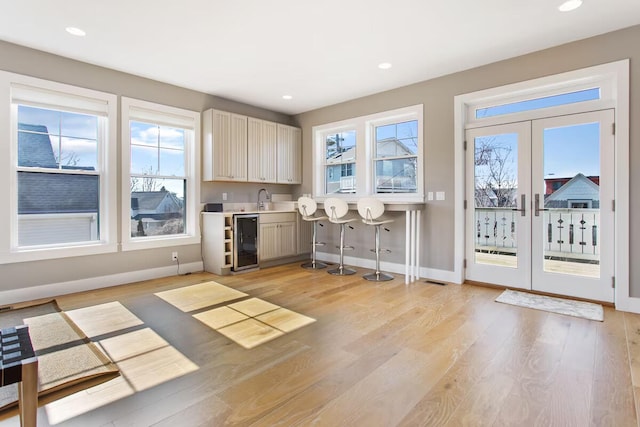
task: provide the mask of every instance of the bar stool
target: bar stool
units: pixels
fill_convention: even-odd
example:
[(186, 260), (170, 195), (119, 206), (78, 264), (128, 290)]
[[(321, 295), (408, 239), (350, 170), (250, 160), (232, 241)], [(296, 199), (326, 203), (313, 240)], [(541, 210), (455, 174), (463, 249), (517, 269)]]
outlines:
[(308, 221), (313, 223), (312, 252), (311, 257), (311, 261), (300, 265), (304, 268), (317, 269), (327, 268), (327, 264), (316, 261), (316, 247), (326, 245), (322, 242), (317, 242), (317, 226), (319, 222), (329, 219), (325, 216), (314, 216), (317, 210), (317, 203), (309, 197), (303, 197), (298, 198), (298, 209), (304, 221)]
[[(375, 227), (375, 249), (371, 249), (376, 255), (376, 268), (374, 273), (368, 273), (363, 276), (366, 280), (373, 281), (386, 281), (394, 279), (392, 275), (380, 272), (380, 253), (382, 250), (380, 247), (380, 227), (385, 224), (393, 222), (393, 220), (385, 220), (375, 221), (382, 216), (385, 210), (383, 202), (374, 198), (367, 197), (359, 200), (357, 204), (358, 211), (364, 224), (370, 225)], [(385, 250), (387, 253), (391, 251)]]
[(340, 259), (338, 267), (327, 272), (334, 275), (351, 275), (356, 273), (355, 270), (345, 267), (343, 262), (344, 258), (344, 250), (352, 250), (354, 247), (345, 245), (345, 225), (356, 220), (355, 218), (344, 218), (348, 211), (349, 210), (348, 205), (344, 200), (336, 198), (327, 198), (324, 203), (324, 208), (330, 222), (340, 225)]

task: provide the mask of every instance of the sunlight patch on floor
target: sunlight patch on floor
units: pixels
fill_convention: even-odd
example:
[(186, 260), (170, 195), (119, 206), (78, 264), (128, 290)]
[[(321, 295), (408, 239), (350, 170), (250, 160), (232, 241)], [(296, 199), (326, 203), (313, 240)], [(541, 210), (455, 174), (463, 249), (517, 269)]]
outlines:
[(131, 331), (130, 328), (145, 325), (141, 320), (119, 303), (110, 303), (72, 311), (71, 317), (88, 336), (97, 336), (117, 333), (117, 327), (130, 331), (96, 341), (97, 347), (115, 363), (120, 371), (120, 377), (99, 385), (79, 392), (45, 405), (45, 410), (50, 424), (55, 425), (139, 392), (169, 381), (198, 370), (198, 366), (173, 347), (163, 338), (149, 327)]
[(153, 294), (184, 312), (189, 312), (227, 302), (248, 296), (247, 294), (236, 290), (213, 281), (198, 284), (160, 292)]
[(245, 348), (250, 349), (264, 343), (316, 321), (314, 319), (257, 298), (252, 298), (247, 300), (199, 313), (194, 315), (195, 318)]

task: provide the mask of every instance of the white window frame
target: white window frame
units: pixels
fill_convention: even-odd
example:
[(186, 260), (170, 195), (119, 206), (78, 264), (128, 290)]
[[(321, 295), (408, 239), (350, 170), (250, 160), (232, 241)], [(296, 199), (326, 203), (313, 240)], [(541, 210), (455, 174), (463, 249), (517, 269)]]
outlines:
[[(80, 256), (117, 252), (117, 242), (117, 96), (111, 94), (12, 73), (0, 71), (0, 99), (6, 100), (0, 104), (0, 140), (0, 161), (4, 162), (4, 173), (0, 175), (0, 199), (8, 201), (0, 211), (0, 264)], [(99, 232), (100, 240), (84, 242), (22, 247), (18, 246), (18, 216), (17, 161), (18, 157), (17, 136), (17, 105), (13, 102), (28, 103), (33, 106), (82, 113), (94, 114), (100, 116), (97, 168), (100, 178), (100, 225)]]
[[(121, 165), (122, 169), (121, 205), (122, 231), (121, 238), (123, 251), (196, 244), (200, 243), (199, 207), (200, 183), (200, 113), (188, 110), (131, 98), (121, 97), (122, 155)], [(175, 127), (185, 129), (185, 171), (186, 181), (185, 229), (183, 234), (131, 238), (130, 228), (131, 206), (130, 178), (131, 162), (131, 146), (130, 121), (139, 121)]]
[[(312, 127), (313, 143), (313, 162), (314, 168), (312, 185), (313, 197), (320, 201), (324, 201), (327, 197), (339, 197), (348, 202), (356, 202), (360, 197), (373, 196), (387, 203), (408, 202), (424, 203), (424, 157), (423, 104), (396, 109)], [(390, 124), (403, 122), (418, 120), (418, 143), (416, 189), (416, 193), (375, 193), (375, 127)], [(325, 193), (326, 135), (350, 130), (356, 130), (356, 193)]]

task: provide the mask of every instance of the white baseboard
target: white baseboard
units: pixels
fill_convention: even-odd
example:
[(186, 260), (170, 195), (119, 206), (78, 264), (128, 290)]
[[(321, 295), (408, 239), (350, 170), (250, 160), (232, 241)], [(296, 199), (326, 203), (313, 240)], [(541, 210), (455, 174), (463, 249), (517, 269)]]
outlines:
[[(457, 279), (454, 271), (450, 271), (427, 268), (419, 268), (419, 279), (428, 279), (453, 283), (460, 283)], [(345, 265), (370, 269), (375, 269), (375, 259), (366, 259), (355, 257), (345, 256), (344, 261)], [(405, 264), (385, 262), (381, 260), (380, 265), (381, 271), (393, 273), (401, 275), (405, 275)], [(317, 252), (317, 259), (319, 260), (337, 263), (339, 262), (339, 254)]]
[[(0, 301), (2, 301), (2, 305), (9, 305), (15, 303), (47, 298), (51, 298), (62, 295), (114, 286), (140, 281), (172, 276), (177, 274), (177, 266), (158, 267), (157, 268), (128, 272), (64, 282), (10, 290), (4, 291), (0, 291)], [(203, 262), (199, 262), (189, 263), (180, 265), (180, 274), (198, 272), (203, 271)]]
[(621, 298), (615, 301), (615, 306), (616, 310), (635, 313), (640, 313), (640, 298), (634, 297), (627, 297), (625, 298)]

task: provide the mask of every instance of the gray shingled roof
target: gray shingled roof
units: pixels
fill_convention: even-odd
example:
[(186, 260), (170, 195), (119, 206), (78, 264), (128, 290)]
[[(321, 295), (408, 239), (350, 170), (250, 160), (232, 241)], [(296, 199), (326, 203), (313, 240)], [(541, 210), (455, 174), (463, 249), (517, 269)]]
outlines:
[(18, 123), (18, 165), (28, 167), (36, 167), (57, 168), (58, 166), (53, 151), (48, 133), (47, 127), (43, 125), (35, 125)]
[(25, 214), (98, 212), (99, 202), (99, 177), (94, 175), (82, 175), (27, 172), (18, 172), (18, 214)]
[[(144, 192), (131, 192), (131, 199), (137, 199), (137, 210), (149, 210), (151, 211), (156, 210), (159, 205), (167, 195), (169, 193), (166, 191), (148, 191)], [(135, 204), (132, 202), (132, 206)]]

